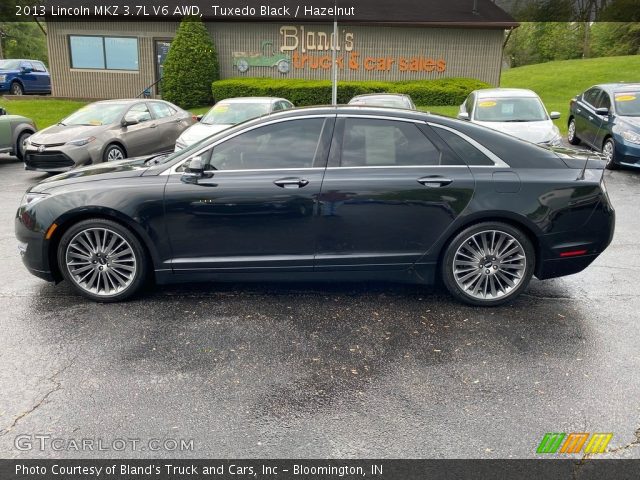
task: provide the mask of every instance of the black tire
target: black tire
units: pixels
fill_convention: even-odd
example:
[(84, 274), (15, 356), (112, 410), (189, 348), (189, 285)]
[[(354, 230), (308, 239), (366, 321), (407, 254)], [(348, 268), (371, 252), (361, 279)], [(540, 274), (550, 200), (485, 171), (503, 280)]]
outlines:
[[(455, 298), (464, 303), (475, 306), (495, 306), (503, 304), (516, 298), (529, 284), (535, 268), (535, 251), (531, 241), (522, 231), (508, 224), (500, 222), (484, 222), (466, 228), (454, 237), (446, 247), (441, 266), (442, 280), (447, 289)], [(469, 256), (468, 245), (473, 245), (474, 236), (481, 234), (489, 235), (487, 242), (491, 242), (491, 235), (495, 232), (494, 238), (504, 238), (505, 243), (497, 244), (495, 250), (504, 254), (509, 254), (511, 250), (516, 249), (518, 254), (507, 255), (501, 260), (498, 255), (494, 256), (490, 250), (486, 256)], [(464, 284), (464, 277), (471, 275), (469, 286), (478, 285), (484, 282), (495, 287), (496, 296), (488, 289), (484, 289), (484, 298), (478, 298), (483, 294), (479, 292), (475, 296), (458, 283)], [(467, 261), (468, 265), (455, 267), (454, 261), (464, 262), (465, 256), (474, 261)], [(500, 292), (497, 287), (499, 283), (503, 285), (504, 292)], [(522, 273), (517, 273), (516, 268), (520, 268)], [(513, 286), (507, 285), (510, 280)], [(507, 243), (512, 239), (516, 242)], [(507, 250), (501, 250), (506, 246)], [(516, 274), (520, 277), (515, 278)]]
[(24, 89), (22, 85), (18, 82), (14, 82), (11, 84), (10, 89), (10, 94), (13, 95), (20, 96), (24, 95)]
[(25, 140), (30, 137), (33, 133), (31, 132), (22, 132), (18, 137), (15, 148), (15, 156), (21, 161), (25, 160), (24, 159), (24, 147), (23, 145)]
[[(125, 159), (127, 156), (125, 151), (120, 145), (114, 144), (109, 144), (105, 149), (103, 153), (103, 162), (116, 161), (116, 160)], [(114, 158), (114, 156), (119, 156), (122, 158)]]
[[(606, 168), (610, 170), (616, 170), (621, 167), (616, 163), (615, 154), (615, 143), (613, 138), (609, 137), (604, 141), (602, 149), (603, 154), (607, 155), (607, 159)], [(610, 158), (607, 153), (609, 148), (611, 152)]]
[[(144, 248), (138, 238), (125, 227), (114, 221), (102, 219), (88, 219), (72, 225), (63, 235), (59, 243), (57, 253), (58, 266), (64, 277), (78, 293), (96, 302), (109, 303), (122, 301), (131, 297), (141, 290), (148, 279), (149, 273), (149, 262)], [(126, 245), (111, 251), (107, 248), (90, 251), (86, 248), (78, 249), (70, 245), (84, 245), (78, 239), (86, 241), (88, 234), (95, 238), (96, 232), (99, 236), (96, 245), (103, 239), (107, 246), (111, 245), (110, 238), (116, 238), (115, 248), (122, 239)], [(90, 275), (82, 286), (84, 274)], [(112, 237), (105, 236), (104, 231), (112, 233)], [(117, 282), (124, 283), (120, 288), (113, 288), (119, 286)], [(124, 278), (130, 274), (130, 281)], [(79, 262), (70, 266), (69, 262)], [(83, 255), (83, 251), (92, 256)], [(73, 267), (78, 268), (72, 272)]]
[(571, 118), (569, 122), (568, 129), (568, 133), (567, 138), (568, 142), (572, 145), (578, 145), (582, 142), (581, 141), (577, 136), (576, 125), (575, 119)]

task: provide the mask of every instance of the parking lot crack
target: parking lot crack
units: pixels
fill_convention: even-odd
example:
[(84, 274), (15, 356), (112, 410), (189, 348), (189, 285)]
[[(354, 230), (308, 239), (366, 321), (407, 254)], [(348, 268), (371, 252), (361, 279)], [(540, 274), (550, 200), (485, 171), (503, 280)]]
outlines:
[(48, 402), (49, 397), (58, 391), (62, 389), (62, 383), (59, 378), (69, 367), (73, 365), (75, 358), (68, 364), (54, 373), (54, 374), (46, 379), (54, 384), (40, 399), (34, 406), (18, 415), (9, 426), (0, 431), (0, 437), (4, 436), (14, 429), (17, 424), (23, 419), (31, 414)]

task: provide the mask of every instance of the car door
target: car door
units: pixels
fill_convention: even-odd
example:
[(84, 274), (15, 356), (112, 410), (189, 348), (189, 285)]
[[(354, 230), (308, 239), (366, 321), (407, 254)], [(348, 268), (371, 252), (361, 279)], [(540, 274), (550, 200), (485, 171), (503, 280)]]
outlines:
[(576, 120), (576, 135), (584, 142), (593, 146), (595, 138), (595, 133), (594, 120), (596, 115), (595, 110), (601, 92), (600, 88), (595, 87), (588, 90), (578, 99), (575, 110)]
[(177, 139), (184, 129), (181, 124), (183, 120), (178, 114), (178, 112), (166, 103), (157, 102), (149, 102), (149, 106), (155, 122), (157, 126), (153, 133), (157, 141), (157, 151), (169, 151), (173, 150)]
[(37, 76), (33, 65), (31, 62), (23, 61), (20, 65), (21, 72), (19, 76), (21, 80), (24, 87), (25, 93), (39, 92), (38, 85)]
[(154, 153), (159, 151), (159, 142), (161, 142), (161, 137), (158, 133), (157, 122), (153, 117), (146, 102), (140, 102), (131, 106), (124, 116), (125, 119), (130, 118), (135, 118), (138, 123), (122, 127), (120, 133), (120, 138), (124, 144), (127, 152), (127, 157), (134, 157)]
[(184, 165), (173, 170), (166, 185), (165, 196), (165, 216), (168, 235), (173, 253), (171, 267), (175, 273), (198, 272), (206, 274), (287, 271), (312, 271), (316, 243), (318, 197), (325, 168), (335, 115), (278, 120), (241, 130), (213, 145), (193, 154), (200, 157), (206, 166), (203, 176), (194, 181), (184, 172)]
[(43, 63), (37, 61), (33, 61), (32, 64), (34, 68), (34, 73), (36, 77), (36, 81), (38, 92), (43, 93), (47, 93), (51, 91), (50, 78), (49, 73)]
[(338, 117), (329, 163), (320, 195), (320, 232), (315, 266), (318, 271), (387, 269), (391, 270), (406, 269), (420, 259), (451, 224), (470, 201), (474, 190), (474, 180), (469, 168), (458, 159), (454, 159), (425, 124), (394, 118), (377, 118), (353, 116)]
[[(610, 133), (610, 128), (609, 123), (610, 117), (609, 113), (605, 115), (599, 115), (595, 112), (593, 113), (591, 123), (593, 131), (592, 144), (598, 149), (602, 149), (605, 137)], [(602, 90), (595, 107), (598, 109), (605, 108), (610, 112), (612, 105), (610, 96), (606, 91)]]

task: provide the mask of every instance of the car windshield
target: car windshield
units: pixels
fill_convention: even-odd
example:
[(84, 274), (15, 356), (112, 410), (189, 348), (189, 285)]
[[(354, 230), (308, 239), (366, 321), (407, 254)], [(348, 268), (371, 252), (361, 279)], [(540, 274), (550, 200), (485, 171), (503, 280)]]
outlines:
[(537, 98), (521, 98), (483, 98), (478, 100), (475, 111), (475, 119), (479, 121), (490, 122), (523, 122), (544, 121), (549, 119), (541, 101)]
[(19, 68), (20, 60), (0, 60), (0, 69), (14, 70)]
[(61, 125), (81, 125), (96, 126), (112, 124), (119, 121), (128, 105), (121, 103), (93, 103), (82, 108), (72, 114), (60, 122)]
[(409, 108), (410, 104), (408, 100), (404, 97), (392, 96), (371, 96), (367, 97), (357, 97), (351, 100), (348, 104), (355, 105), (360, 105), (379, 106), (384, 107), (405, 108)]
[(207, 113), (199, 123), (209, 125), (235, 125), (256, 117), (269, 113), (270, 107), (270, 103), (250, 103), (246, 102), (238, 103), (226, 102), (222, 101), (217, 104), (211, 109)]
[(626, 92), (616, 92), (614, 96), (615, 100), (616, 111), (618, 115), (625, 116), (640, 117), (640, 91), (628, 91)]

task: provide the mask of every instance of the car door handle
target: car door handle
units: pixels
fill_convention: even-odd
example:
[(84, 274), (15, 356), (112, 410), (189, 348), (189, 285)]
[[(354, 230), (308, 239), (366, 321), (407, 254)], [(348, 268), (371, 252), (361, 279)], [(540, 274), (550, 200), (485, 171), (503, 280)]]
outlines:
[(157, 128), (157, 124), (152, 124), (148, 127), (151, 128)]
[(427, 187), (434, 188), (446, 186), (452, 183), (454, 181), (451, 179), (439, 176), (427, 176), (417, 179), (417, 182)]
[(288, 178), (284, 178), (274, 181), (273, 183), (278, 186), (282, 188), (302, 188), (310, 183), (308, 180), (300, 178), (294, 178), (290, 177)]

